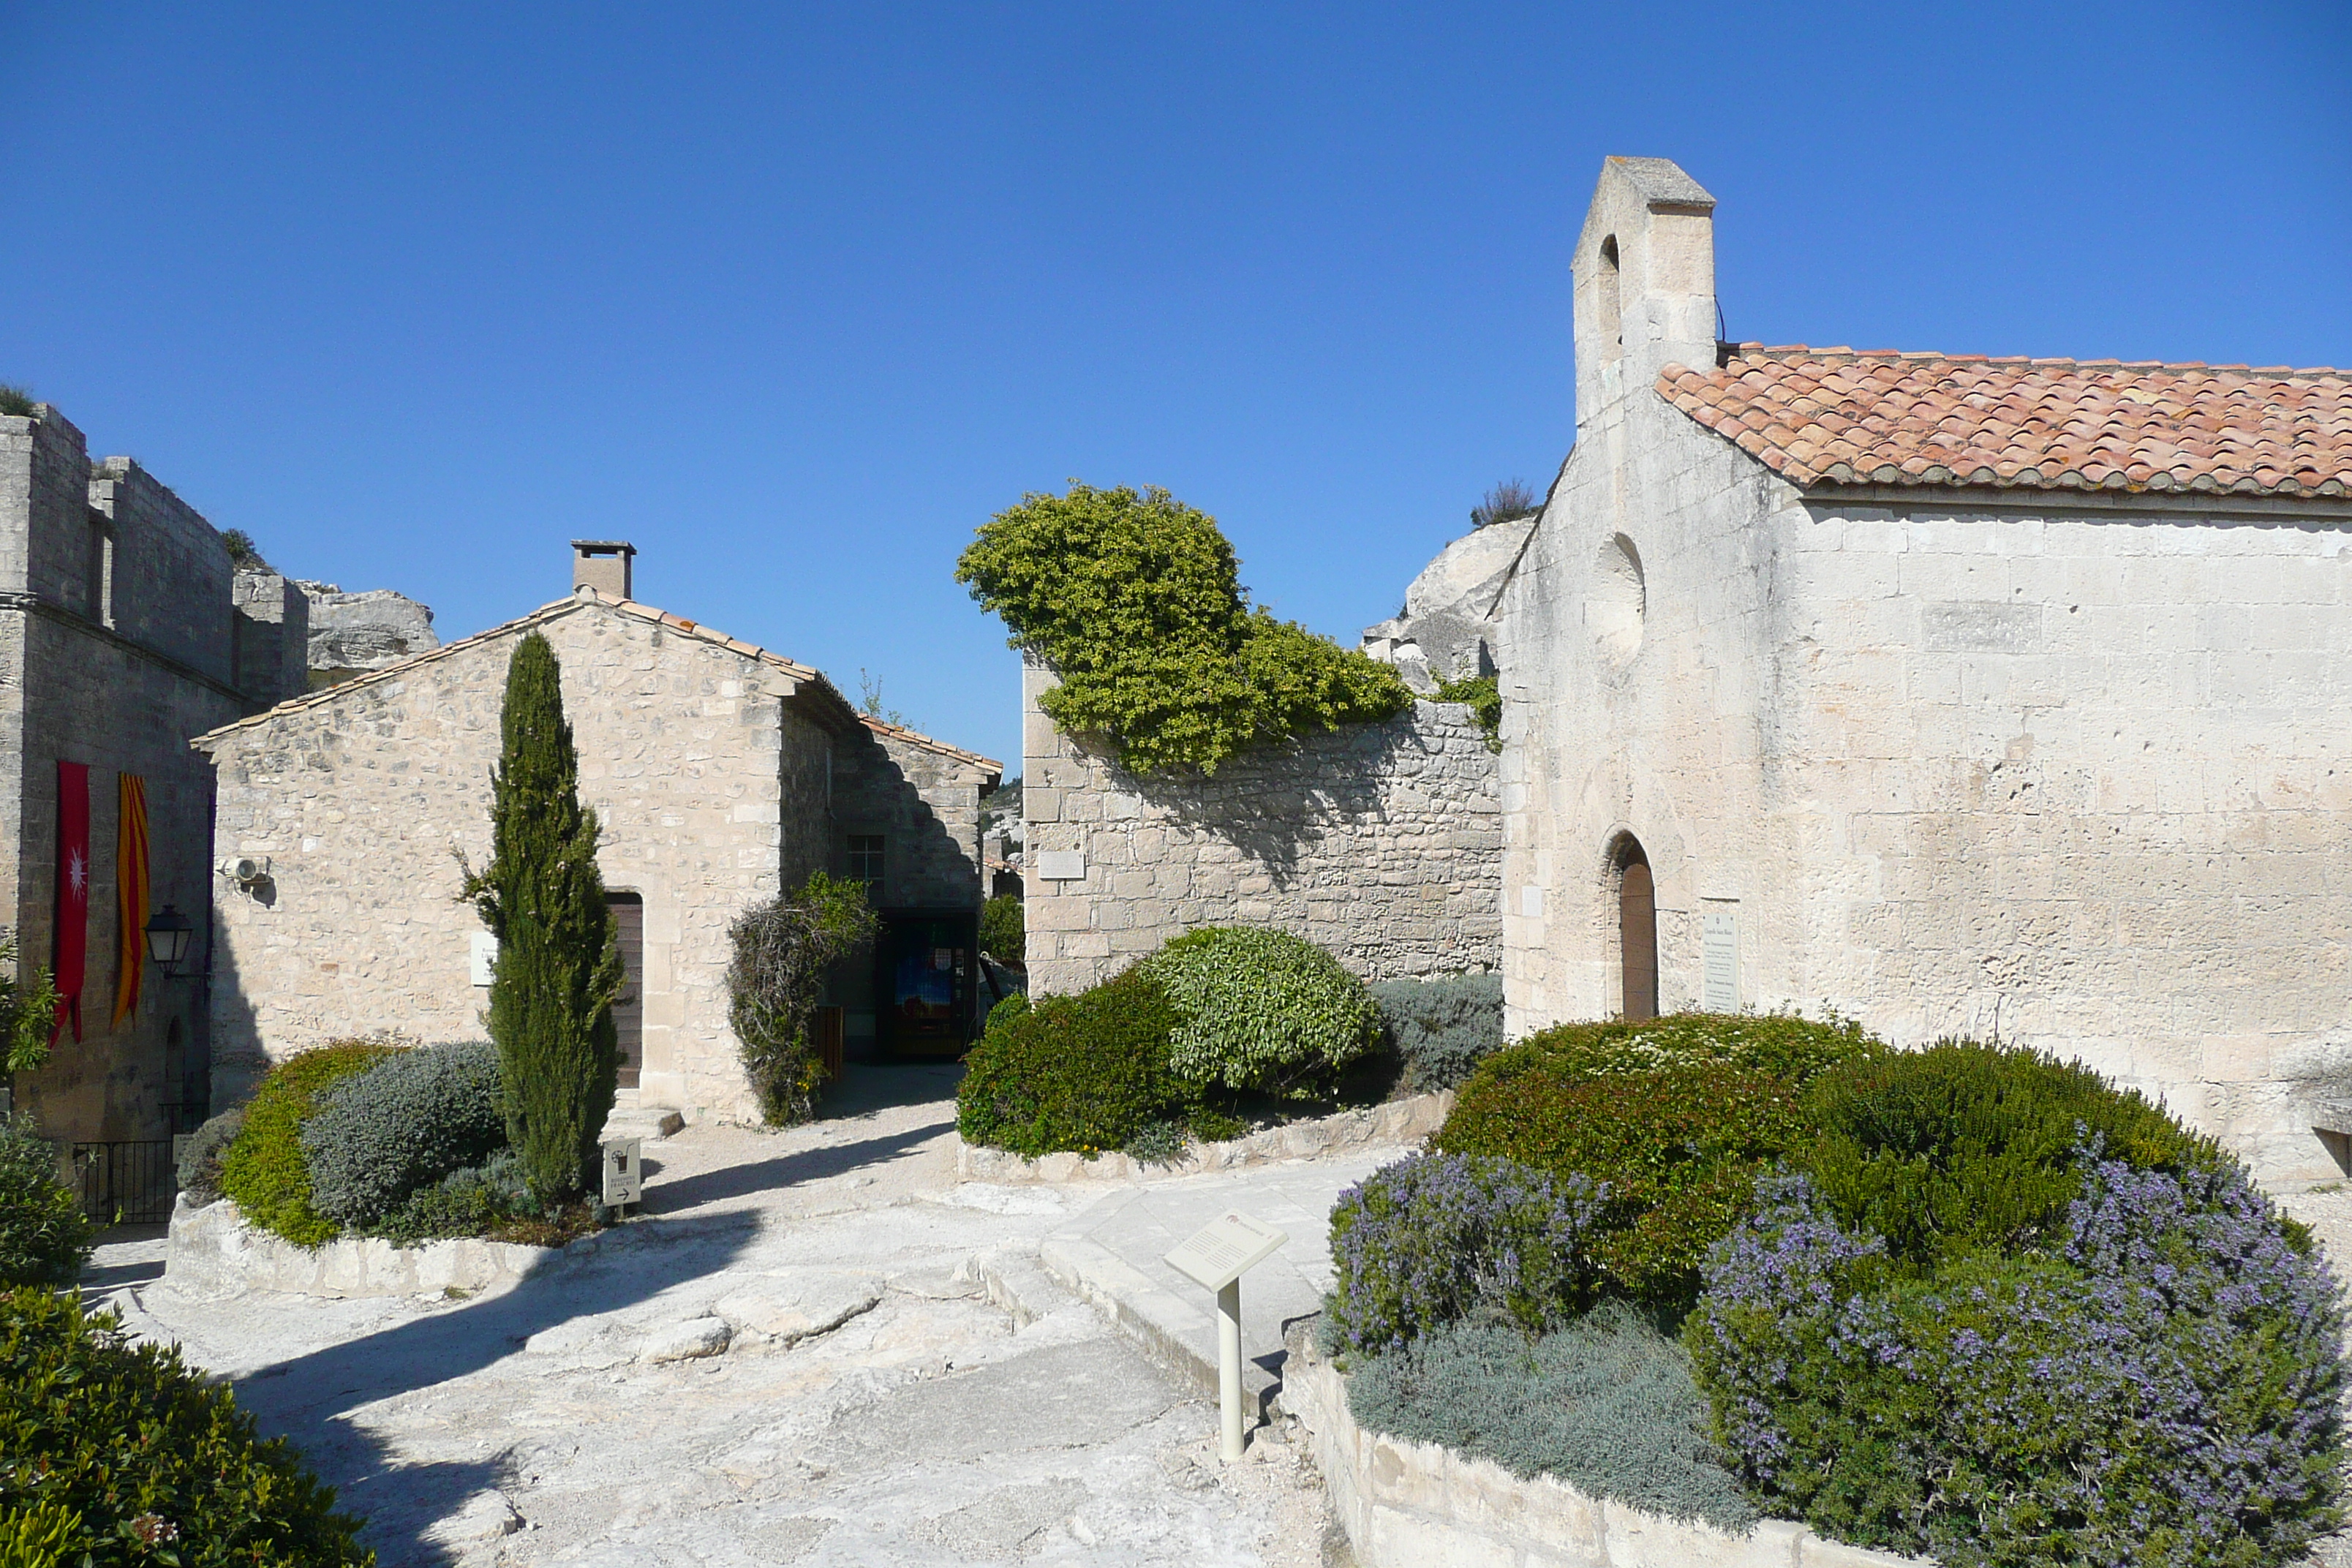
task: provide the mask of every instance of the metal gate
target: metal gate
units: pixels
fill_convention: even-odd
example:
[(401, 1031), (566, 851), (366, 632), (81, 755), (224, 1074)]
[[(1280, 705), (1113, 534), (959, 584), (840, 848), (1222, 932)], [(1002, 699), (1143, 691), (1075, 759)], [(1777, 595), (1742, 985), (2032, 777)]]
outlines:
[(71, 1145), (71, 1163), (84, 1213), (98, 1224), (162, 1224), (169, 1222), (177, 1189), (172, 1139), (135, 1141), (78, 1142)]

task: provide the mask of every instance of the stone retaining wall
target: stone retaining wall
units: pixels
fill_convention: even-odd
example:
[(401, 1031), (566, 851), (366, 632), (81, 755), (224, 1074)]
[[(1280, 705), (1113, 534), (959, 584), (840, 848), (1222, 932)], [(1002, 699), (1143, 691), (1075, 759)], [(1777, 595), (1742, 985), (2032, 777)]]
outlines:
[(1095, 740), (1064, 734), (1037, 705), (1055, 677), (1031, 665), (1024, 681), (1025, 950), (1033, 994), (1081, 992), (1180, 933), (1211, 924), (1281, 929), (1317, 943), (1370, 982), (1500, 966), (1503, 838), (1497, 760), (1465, 705), (1422, 701), (1391, 720), (1242, 752), (1208, 778), (1129, 774)]
[(407, 1248), (379, 1238), (344, 1238), (308, 1250), (247, 1224), (234, 1203), (225, 1199), (199, 1207), (182, 1197), (172, 1218), (166, 1245), (165, 1275), (175, 1286), (203, 1294), (271, 1290), (332, 1298), (440, 1295), (453, 1289), (467, 1295), (516, 1282), (559, 1254), (557, 1249), (468, 1238), (444, 1240)]
[(1615, 1502), (1592, 1499), (1549, 1476), (1521, 1480), (1495, 1463), (1444, 1447), (1365, 1432), (1351, 1418), (1344, 1377), (1315, 1352), (1312, 1323), (1296, 1324), (1287, 1343), (1280, 1405), (1305, 1426), (1332, 1504), (1361, 1568), (1917, 1568), (1923, 1561), (1832, 1542), (1791, 1521), (1766, 1521), (1741, 1537), (1702, 1523), (1684, 1523)]
[(1148, 1163), (1114, 1150), (1089, 1159), (1071, 1152), (1031, 1159), (1005, 1151), (958, 1142), (958, 1180), (1006, 1184), (1085, 1180), (1139, 1182), (1171, 1179), (1320, 1155), (1378, 1143), (1418, 1143), (1441, 1127), (1454, 1103), (1454, 1091), (1445, 1090), (1284, 1125), (1231, 1141), (1190, 1145), (1182, 1157), (1169, 1163)]

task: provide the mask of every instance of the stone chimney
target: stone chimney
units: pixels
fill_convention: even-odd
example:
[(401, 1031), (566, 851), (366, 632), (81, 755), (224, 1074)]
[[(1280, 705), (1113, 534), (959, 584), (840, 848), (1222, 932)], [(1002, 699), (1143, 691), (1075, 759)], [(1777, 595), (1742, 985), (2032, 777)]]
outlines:
[(573, 591), (585, 586), (609, 598), (632, 599), (634, 544), (623, 542), (573, 541)]
[(1670, 159), (1612, 157), (1606, 159), (1572, 260), (1578, 421), (1581, 426), (1628, 393), (1648, 389), (1667, 363), (1706, 371), (1715, 365), (1717, 324), (1712, 248), (1712, 196)]

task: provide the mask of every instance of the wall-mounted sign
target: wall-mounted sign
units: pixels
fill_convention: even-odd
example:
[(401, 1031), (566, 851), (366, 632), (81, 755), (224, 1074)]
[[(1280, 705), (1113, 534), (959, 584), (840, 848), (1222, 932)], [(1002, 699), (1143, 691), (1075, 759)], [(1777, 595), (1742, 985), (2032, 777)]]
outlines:
[(1073, 850), (1042, 851), (1037, 855), (1037, 874), (1042, 880), (1080, 880), (1086, 877), (1085, 857), (1082, 851)]
[(1702, 917), (1702, 971), (1701, 1006), (1707, 1012), (1736, 1013), (1740, 1006), (1738, 973), (1738, 936), (1736, 910), (1718, 906), (1706, 910)]
[(499, 951), (499, 942), (495, 935), (486, 931), (469, 932), (469, 973), (471, 984), (477, 987), (487, 987), (493, 984), (493, 972)]

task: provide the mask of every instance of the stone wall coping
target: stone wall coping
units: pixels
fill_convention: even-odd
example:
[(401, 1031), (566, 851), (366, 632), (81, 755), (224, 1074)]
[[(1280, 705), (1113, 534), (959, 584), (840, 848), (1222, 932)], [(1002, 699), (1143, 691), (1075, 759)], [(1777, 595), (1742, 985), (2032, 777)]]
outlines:
[(340, 1299), (476, 1293), (514, 1284), (563, 1253), (562, 1249), (470, 1238), (448, 1239), (403, 1247), (383, 1238), (344, 1238), (307, 1249), (248, 1224), (230, 1199), (195, 1205), (184, 1194), (175, 1205), (166, 1242), (165, 1278), (176, 1286), (200, 1293), (228, 1294), (268, 1290)]
[(1767, 1519), (1743, 1536), (1701, 1522), (1686, 1522), (1587, 1495), (1549, 1475), (1523, 1480), (1494, 1462), (1444, 1447), (1369, 1432), (1356, 1426), (1349, 1406), (1345, 1376), (1316, 1350), (1312, 1321), (1293, 1324), (1286, 1346), (1279, 1405), (1304, 1426), (1331, 1502), (1361, 1568), (1926, 1568), (1929, 1562), (1833, 1542), (1794, 1521)]
[(1455, 1093), (1445, 1089), (1277, 1126), (1234, 1140), (1188, 1145), (1184, 1155), (1171, 1163), (1148, 1163), (1114, 1150), (1089, 1159), (1073, 1152), (1032, 1158), (958, 1140), (958, 1181), (997, 1184), (1060, 1183), (1074, 1181), (1153, 1182), (1311, 1157), (1376, 1143), (1414, 1143), (1434, 1134), (1453, 1108)]

